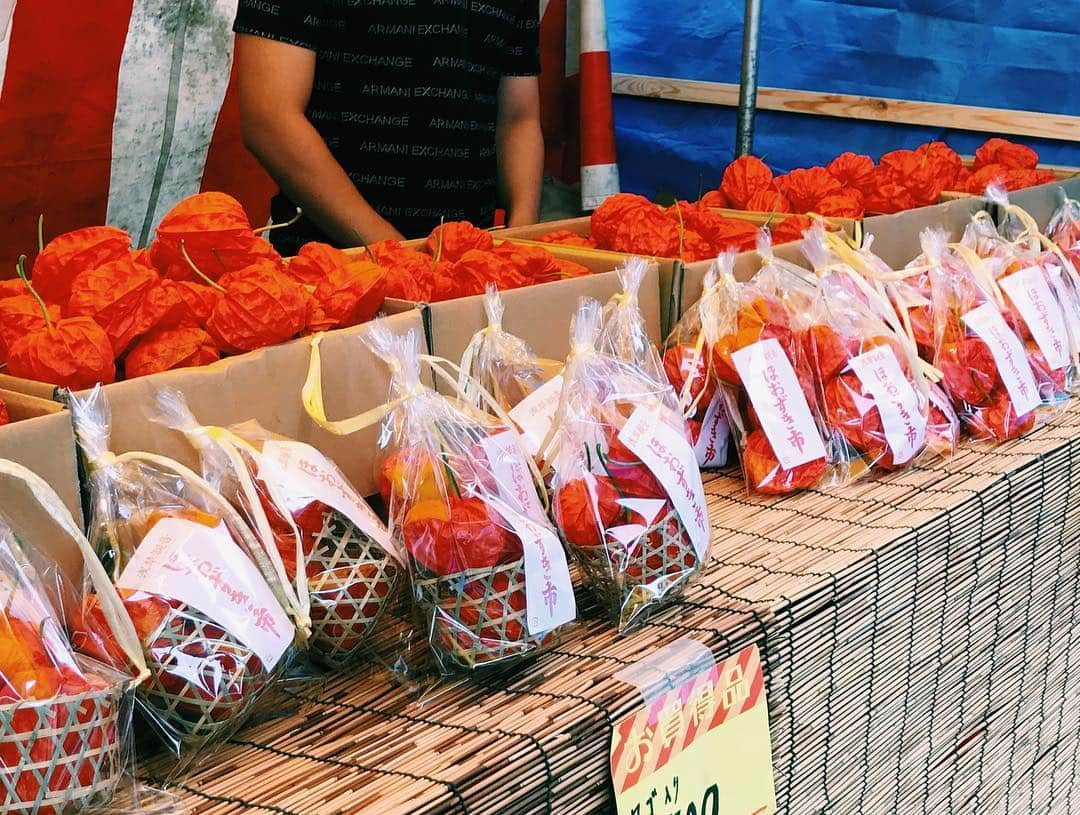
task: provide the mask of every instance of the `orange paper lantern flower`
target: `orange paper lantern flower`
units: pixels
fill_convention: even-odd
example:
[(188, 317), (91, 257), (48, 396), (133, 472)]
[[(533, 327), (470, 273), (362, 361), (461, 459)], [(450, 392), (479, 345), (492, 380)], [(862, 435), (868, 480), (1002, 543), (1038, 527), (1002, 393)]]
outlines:
[(406, 548), (420, 567), (433, 574), (443, 576), (456, 574), (472, 569), (489, 569), (521, 558), (521, 542), (509, 529), (507, 522), (496, 514), (484, 501), (478, 498), (453, 496), (442, 500), (431, 500), (415, 504), (405, 516), (402, 527), (402, 534)]
[(863, 217), (865, 211), (862, 194), (856, 189), (847, 188), (840, 192), (820, 199), (816, 208), (817, 213), (825, 217), (848, 218), (857, 219)]
[[(0, 299), (0, 362), (6, 360), (11, 344), (27, 333), (43, 329), (48, 325), (39, 301), (27, 293), (22, 281), (16, 281), (24, 293)], [(59, 306), (48, 304), (47, 308), (50, 321), (57, 321), (61, 319), (61, 311)]]
[(1003, 388), (996, 392), (990, 404), (984, 407), (977, 407), (964, 417), (965, 424), (974, 439), (981, 440), (992, 440), (1001, 442), (1016, 438), (1034, 428), (1037, 414), (1033, 411), (1022, 415), (1017, 414), (1013, 403), (1007, 391)]
[(398, 240), (385, 240), (370, 245), (369, 249), (376, 263), (387, 271), (385, 283), (385, 296), (389, 297), (420, 302), (429, 301), (432, 297), (433, 262), (432, 257), (403, 246)]
[(831, 175), (839, 181), (842, 187), (864, 191), (873, 184), (875, 167), (873, 159), (867, 155), (845, 152), (833, 159), (826, 168)]
[(768, 189), (752, 194), (747, 201), (745, 209), (749, 211), (774, 213), (788, 213), (792, 211), (792, 204), (782, 193), (774, 189)]
[(771, 231), (772, 245), (780, 245), (791, 242), (801, 240), (804, 232), (812, 226), (813, 222), (810, 217), (802, 215), (791, 215), (779, 221)]
[(45, 301), (66, 307), (72, 283), (79, 273), (128, 256), (131, 246), (131, 237), (121, 229), (104, 226), (81, 229), (58, 236), (47, 244), (34, 261), (32, 275), (35, 290)]
[(1007, 169), (1034, 169), (1038, 166), (1039, 157), (1037, 152), (1029, 147), (1000, 138), (990, 138), (976, 150), (973, 168), (976, 172), (990, 165), (998, 165)]
[(17, 263), (18, 274), (30, 294), (38, 302), (45, 324), (22, 335), (11, 344), (8, 350), (8, 372), (13, 376), (40, 381), (75, 390), (85, 389), (99, 383), (108, 384), (114, 381), (116, 372), (114, 359), (109, 339), (103, 329), (90, 317), (75, 317), (53, 320), (47, 306), (27, 279), (24, 270), (25, 256), (21, 256)]
[(169, 328), (158, 328), (136, 342), (125, 359), (125, 377), (129, 379), (169, 370), (207, 365), (220, 359), (220, 351), (209, 335), (201, 327), (191, 325)]
[(306, 285), (316, 286), (326, 278), (333, 271), (349, 264), (353, 260), (346, 253), (326, 243), (310, 242), (303, 245), (295, 257), (289, 260), (285, 268), (286, 273), (295, 280)]
[(521, 278), (531, 285), (560, 279), (564, 276), (556, 258), (544, 248), (505, 241), (494, 249), (494, 254), (506, 260), (516, 271)]
[(866, 212), (871, 213), (890, 214), (910, 209), (916, 206), (915, 200), (910, 190), (905, 186), (894, 179), (892, 173), (886, 168), (876, 168), (875, 173), (875, 179), (864, 194), (864, 208)]
[(954, 403), (964, 403), (975, 406), (988, 406), (994, 401), (997, 386), (1002, 384), (999, 371), (991, 350), (982, 339), (975, 337), (965, 337), (956, 342), (945, 342), (939, 349), (934, 363), (943, 373), (942, 386)]
[(231, 196), (218, 192), (206, 192), (191, 196), (179, 203), (162, 218), (149, 251), (151, 261), (164, 276), (179, 280), (197, 280), (181, 249), (181, 242), (190, 258), (203, 274), (214, 280), (228, 271), (239, 270), (261, 260), (280, 268), (281, 258), (269, 243), (254, 231), (241, 204)]
[(25, 287), (22, 281), (17, 279), (0, 280), (0, 300), (25, 294)]
[(800, 213), (815, 211), (820, 201), (829, 196), (840, 193), (844, 189), (840, 182), (823, 167), (814, 167), (807, 169), (797, 169), (776, 179), (776, 186), (790, 201), (795, 212)]
[(592, 238), (587, 236), (583, 236), (569, 230), (557, 230), (541, 236), (537, 239), (541, 242), (563, 245), (590, 248), (596, 248), (596, 244)]
[(915, 206), (925, 206), (937, 203), (945, 186), (944, 180), (937, 175), (937, 168), (927, 155), (911, 150), (895, 150), (883, 155), (879, 162), (881, 170), (891, 175), (892, 181), (902, 186), (908, 191)]
[(699, 202), (703, 207), (718, 208), (731, 208), (731, 203), (724, 192), (719, 189), (707, 191), (702, 197)]
[(167, 278), (160, 278), (155, 291), (150, 295), (172, 305), (157, 327), (163, 328), (194, 324), (205, 328), (211, 314), (222, 297), (222, 292), (217, 288), (190, 281), (177, 281)]
[(494, 247), (492, 234), (465, 221), (442, 223), (432, 231), (427, 240), (427, 250), (432, 257), (451, 262), (455, 262), (471, 250), (491, 251)]
[(371, 320), (382, 306), (385, 299), (386, 269), (365, 260), (357, 260), (331, 270), (315, 287), (314, 298), (327, 320), (333, 327), (347, 327)]
[(943, 190), (951, 190), (960, 189), (957, 185), (958, 178), (964, 169), (962, 160), (958, 153), (943, 142), (935, 141), (921, 145), (916, 151), (925, 157), (930, 165), (933, 173), (940, 182)]
[(273, 262), (262, 261), (224, 276), (220, 282), (223, 295), (213, 310), (207, 323), (207, 330), (224, 351), (248, 351), (284, 342), (298, 335), (306, 326), (308, 319), (308, 298), (302, 286), (281, 272)]
[(688, 377), (692, 379), (689, 391), (690, 399), (700, 405), (707, 406), (716, 394), (716, 382), (708, 376), (707, 364), (708, 360), (707, 351), (698, 354), (694, 346), (686, 344), (676, 344), (665, 351), (663, 360), (664, 370), (668, 380), (678, 394), (682, 393)]
[(583, 477), (569, 481), (562, 485), (555, 497), (554, 514), (557, 525), (568, 543), (579, 548), (592, 548), (602, 545), (607, 527), (611, 527), (623, 511), (618, 502), (620, 497), (610, 478), (588, 474)]
[(589, 276), (592, 272), (588, 267), (573, 261), (562, 259), (555, 259), (560, 271), (560, 277), (565, 278)]
[[(151, 268), (135, 262), (130, 255), (81, 272), (73, 281), (67, 311), (70, 315), (91, 317), (104, 329), (109, 338), (116, 356), (121, 355), (131, 342), (158, 324), (170, 310), (180, 305), (179, 301), (168, 299), (168, 291), (159, 290), (159, 275)], [(156, 295), (164, 293), (165, 297)]]
[(726, 167), (719, 187), (733, 208), (748, 210), (748, 202), (753, 195), (769, 190), (773, 182), (773, 173), (765, 163), (753, 156), (746, 155), (737, 158)]
[(755, 429), (748, 436), (742, 458), (744, 470), (748, 481), (755, 490), (764, 494), (785, 494), (814, 486), (826, 472), (827, 462), (825, 458), (816, 459), (788, 470), (781, 466), (763, 430)]

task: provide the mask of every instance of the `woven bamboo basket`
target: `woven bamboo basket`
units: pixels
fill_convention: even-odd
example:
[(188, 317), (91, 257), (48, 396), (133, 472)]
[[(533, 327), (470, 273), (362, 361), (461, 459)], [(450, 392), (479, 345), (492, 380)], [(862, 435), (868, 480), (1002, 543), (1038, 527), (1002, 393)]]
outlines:
[(524, 559), (491, 568), (474, 569), (447, 576), (420, 575), (416, 581), (416, 594), (425, 618), (429, 622), (431, 646), (440, 664), (469, 670), (523, 656), (550, 644), (554, 639), (553, 633), (530, 637), (526, 625), (526, 604)]
[(150, 677), (138, 688), (138, 697), (160, 720), (170, 736), (183, 745), (195, 747), (222, 738), (240, 724), (251, 700), (270, 679), (270, 674), (254, 652), (193, 607), (182, 604), (172, 607), (151, 639), (145, 643)]
[(111, 801), (123, 769), (120, 740), (124, 690), (120, 685), (103, 690), (55, 697), (47, 700), (0, 706), (0, 786), (3, 790), (0, 815), (67, 815), (105, 806)]
[(627, 545), (608, 536), (603, 545), (589, 548), (577, 547), (567, 544), (607, 613), (617, 622), (620, 632), (625, 632), (642, 623), (652, 611), (675, 598), (701, 565), (684, 526), (676, 511), (672, 509)]
[(328, 508), (323, 514), (323, 528), (314, 538), (315, 546), (307, 561), (307, 567), (312, 626), (311, 646), (313, 654), (328, 667), (338, 670), (354, 665), (362, 652), (362, 648), (388, 605), (394, 600), (402, 571), (378, 543), (361, 531), (341, 513)]

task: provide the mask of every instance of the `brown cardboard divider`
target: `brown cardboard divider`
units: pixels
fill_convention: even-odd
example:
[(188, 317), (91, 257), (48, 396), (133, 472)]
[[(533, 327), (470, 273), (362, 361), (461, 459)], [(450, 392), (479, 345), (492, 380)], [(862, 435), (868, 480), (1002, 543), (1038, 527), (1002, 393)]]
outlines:
[(1017, 205), (1029, 213), (1035, 220), (1041, 229), (1045, 231), (1050, 220), (1061, 204), (1063, 195), (1073, 199), (1080, 199), (1080, 176), (1074, 176), (1067, 179), (1021, 190), (1009, 194), (1010, 203)]
[[(0, 457), (23, 465), (41, 477), (57, 492), (80, 528), (83, 522), (75, 444), (70, 415), (56, 402), (6, 390), (0, 390), (0, 397), (8, 407), (11, 423), (0, 427)], [(57, 563), (63, 575), (70, 580), (78, 580), (82, 573), (82, 558), (75, 545), (40, 506), (22, 483), (0, 476), (0, 513), (23, 543), (37, 550), (49, 561)]]
[[(310, 357), (310, 339), (301, 339), (197, 368), (180, 369), (114, 384), (105, 388), (112, 414), (110, 447), (114, 453), (141, 451), (169, 456), (199, 472), (197, 453), (182, 435), (156, 422), (157, 394), (163, 388), (173, 388), (183, 393), (193, 414), (201, 424), (225, 426), (254, 419), (268, 430), (314, 446), (336, 462), (361, 495), (377, 492), (375, 473), (378, 427), (369, 428), (350, 436), (337, 436), (319, 427), (307, 415), (301, 401), (301, 388), (306, 378)], [(341, 419), (384, 404), (389, 398), (389, 368), (364, 345), (361, 336), (367, 325), (325, 333), (321, 346), (324, 397), (329, 419)], [(418, 310), (412, 309), (384, 318), (394, 332), (418, 331), (423, 351), (423, 323)]]
[(52, 384), (16, 377), (6, 374), (0, 373), (0, 389), (32, 396), (44, 400), (55, 400), (58, 396), (57, 388)]
[[(590, 275), (501, 292), (505, 307), (502, 324), (507, 331), (525, 340), (541, 358), (564, 360), (569, 351), (571, 320), (582, 297), (592, 297), (603, 303), (622, 289), (611, 258), (566, 252), (575, 256), (571, 258), (595, 271)], [(433, 353), (455, 362), (459, 361), (472, 336), (488, 324), (481, 295), (429, 304), (423, 307), (429, 318)], [(639, 304), (651, 339), (657, 343), (661, 338), (661, 288), (659, 267), (651, 264), (639, 291)], [(621, 264), (626, 257), (615, 255), (613, 259)]]
[(888, 215), (868, 217), (864, 221), (864, 246), (872, 239), (871, 250), (894, 269), (900, 269), (920, 254), (919, 234), (924, 228), (940, 226), (946, 229), (950, 241), (959, 241), (973, 214), (987, 209), (987, 203), (980, 198), (968, 197), (962, 199)]
[[(714, 261), (703, 261), (684, 265), (676, 286), (672, 288), (670, 308), (671, 313), (676, 316), (671, 328), (701, 296), (705, 277)], [(756, 250), (737, 254), (734, 265), (733, 272), (735, 279), (741, 282), (749, 281), (763, 265), (763, 259)], [(774, 247), (774, 256), (798, 266), (809, 269), (811, 265), (799, 249), (799, 243), (789, 243)]]

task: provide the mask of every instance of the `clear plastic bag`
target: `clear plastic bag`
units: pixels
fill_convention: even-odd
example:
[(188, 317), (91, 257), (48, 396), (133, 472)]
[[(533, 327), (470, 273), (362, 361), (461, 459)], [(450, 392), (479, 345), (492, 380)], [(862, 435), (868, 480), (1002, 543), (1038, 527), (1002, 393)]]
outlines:
[[(312, 343), (312, 366), (304, 392), (308, 413), (331, 432), (344, 433), (384, 420), (379, 444), (385, 456), (379, 467), (380, 490), (388, 508), (392, 540), (407, 554), (414, 606), (425, 638), (439, 670), (445, 674), (507, 664), (536, 654), (556, 641), (558, 629), (576, 617), (576, 607), (565, 555), (541, 503), (542, 482), (529, 454), (506, 417), (493, 418), (461, 401), (453, 401), (420, 382), (420, 363), (427, 362), (434, 373), (452, 386), (458, 383), (443, 367), (447, 363), (420, 355), (418, 334), (395, 335), (386, 324), (377, 321), (363, 335), (372, 351), (386, 361), (393, 373), (389, 403), (372, 414), (341, 422), (327, 421), (321, 402), (321, 367), (317, 337)], [(482, 392), (486, 407), (497, 414), (502, 412), (491, 395)], [(417, 664), (404, 655), (398, 666), (411, 671)]]
[(62, 603), (70, 591), (55, 565), (30, 543), (26, 548), (0, 515), (0, 594), (5, 598), (0, 613), (0, 786), (3, 790), (0, 812), (12, 815), (64, 815), (68, 813), (178, 813), (186, 810), (171, 796), (135, 783), (132, 720), (134, 688), (146, 675), (133, 626), (83, 534), (56, 493), (38, 475), (13, 462), (0, 459), (0, 477), (21, 481), (42, 514), (52, 518), (57, 532), (79, 548), (88, 566), (88, 579), (101, 590), (104, 606), (110, 611), (102, 616), (103, 634), (122, 644), (121, 651), (128, 659), (122, 671), (79, 653), (66, 633)]
[(583, 300), (573, 321), (571, 354), (567, 362), (564, 386), (547, 459), (555, 465), (552, 483), (554, 516), (562, 538), (580, 566), (605, 612), (623, 633), (643, 621), (656, 607), (675, 598), (708, 557), (711, 533), (700, 474), (691, 444), (689, 430), (670, 385), (652, 378), (637, 366), (598, 350), (601, 328), (601, 307), (595, 300)]
[(499, 407), (509, 415), (521, 432), (529, 452), (535, 456), (548, 433), (561, 390), (563, 362), (539, 358), (525, 341), (505, 331), (502, 326), (503, 304), (499, 291), (493, 284), (489, 284), (485, 296), (485, 307), (489, 325), (475, 334), (462, 356), (458, 386), (472, 406), (483, 412), (491, 413), (480, 395), (481, 388), (492, 395)]
[[(90, 541), (121, 599), (135, 630), (149, 676), (136, 691), (136, 703), (178, 761), (172, 776), (185, 770), (233, 733), (292, 656), (295, 627), (285, 610), (286, 602), (262, 576), (270, 570), (260, 544), (238, 513), (207, 482), (178, 463), (154, 454), (133, 452), (116, 456), (109, 452), (110, 422), (108, 405), (99, 388), (88, 396), (71, 402), (77, 437), (87, 464), (91, 499)], [(104, 608), (99, 590), (87, 582), (74, 624), (76, 645), (84, 652), (117, 666), (124, 664), (124, 654), (115, 639), (101, 634)]]
[(611, 298), (603, 309), (603, 325), (597, 347), (603, 352), (634, 365), (657, 382), (667, 382), (656, 346), (650, 338), (644, 317), (639, 306), (639, 294), (644, 277), (655, 263), (641, 258), (634, 257), (627, 260), (617, 271), (622, 291)]
[(996, 289), (991, 270), (977, 260), (947, 248), (944, 230), (924, 230), (921, 236), (923, 252), (929, 264), (935, 335), (933, 364), (943, 375), (941, 384), (964, 425), (975, 439), (1001, 441), (1017, 437), (1034, 427), (1045, 396), (1053, 393), (1053, 385), (1048, 376), (1033, 368), (1021, 337), (1009, 324), (1003, 311), (1004, 301)]
[[(907, 336), (901, 333), (888, 301), (852, 266), (830, 248), (823, 229), (808, 230), (801, 247), (819, 275), (818, 291), (806, 311), (793, 314), (795, 327), (800, 332), (817, 388), (817, 397), (831, 436), (832, 447), (843, 467), (845, 480), (856, 477), (869, 468), (893, 470), (912, 465), (926, 448), (930, 405), (929, 390), (917, 353)], [(866, 266), (866, 257), (850, 252), (851, 262)]]
[(311, 446), (269, 432), (253, 420), (230, 428), (200, 426), (191, 414), (181, 393), (166, 389), (158, 394), (159, 411), (166, 424), (183, 433), (201, 453), (203, 477), (241, 512), (258, 537), (274, 571), (266, 577), (282, 588), (310, 658), (326, 667), (340, 670), (358, 662), (383, 613), (396, 601), (405, 570), (405, 558), (392, 544), (387, 528), (332, 461)]
[(662, 363), (666, 379), (674, 389), (689, 427), (698, 465), (704, 469), (724, 467), (728, 461), (731, 434), (725, 399), (711, 370), (711, 355), (705, 347), (705, 336), (702, 324), (702, 313), (715, 312), (717, 305), (714, 301), (722, 295), (717, 276), (713, 276), (703, 287), (700, 298), (687, 309), (666, 340)]
[[(716, 286), (719, 295), (702, 304), (701, 318), (713, 373), (724, 392), (733, 433), (740, 452), (744, 474), (749, 490), (766, 494), (784, 494), (815, 486), (830, 478), (832, 460), (814, 386), (814, 376), (790, 314), (776, 291), (781, 288), (782, 269), (745, 283), (736, 282), (732, 273), (734, 252), (722, 254), (706, 277), (706, 288)], [(813, 299), (802, 277), (790, 276), (790, 284), (808, 308)]]

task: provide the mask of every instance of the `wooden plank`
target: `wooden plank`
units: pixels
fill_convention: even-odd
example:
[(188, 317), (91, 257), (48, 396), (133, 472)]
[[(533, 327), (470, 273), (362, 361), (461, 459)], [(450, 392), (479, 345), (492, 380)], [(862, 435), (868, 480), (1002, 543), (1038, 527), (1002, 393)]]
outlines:
[[(1080, 116), (970, 106), (774, 88), (758, 88), (758, 109), (785, 112), (993, 133), (997, 134), (1080, 142)], [(732, 107), (737, 106), (739, 89), (737, 84), (615, 73), (612, 78), (613, 93), (623, 95), (667, 99)]]

